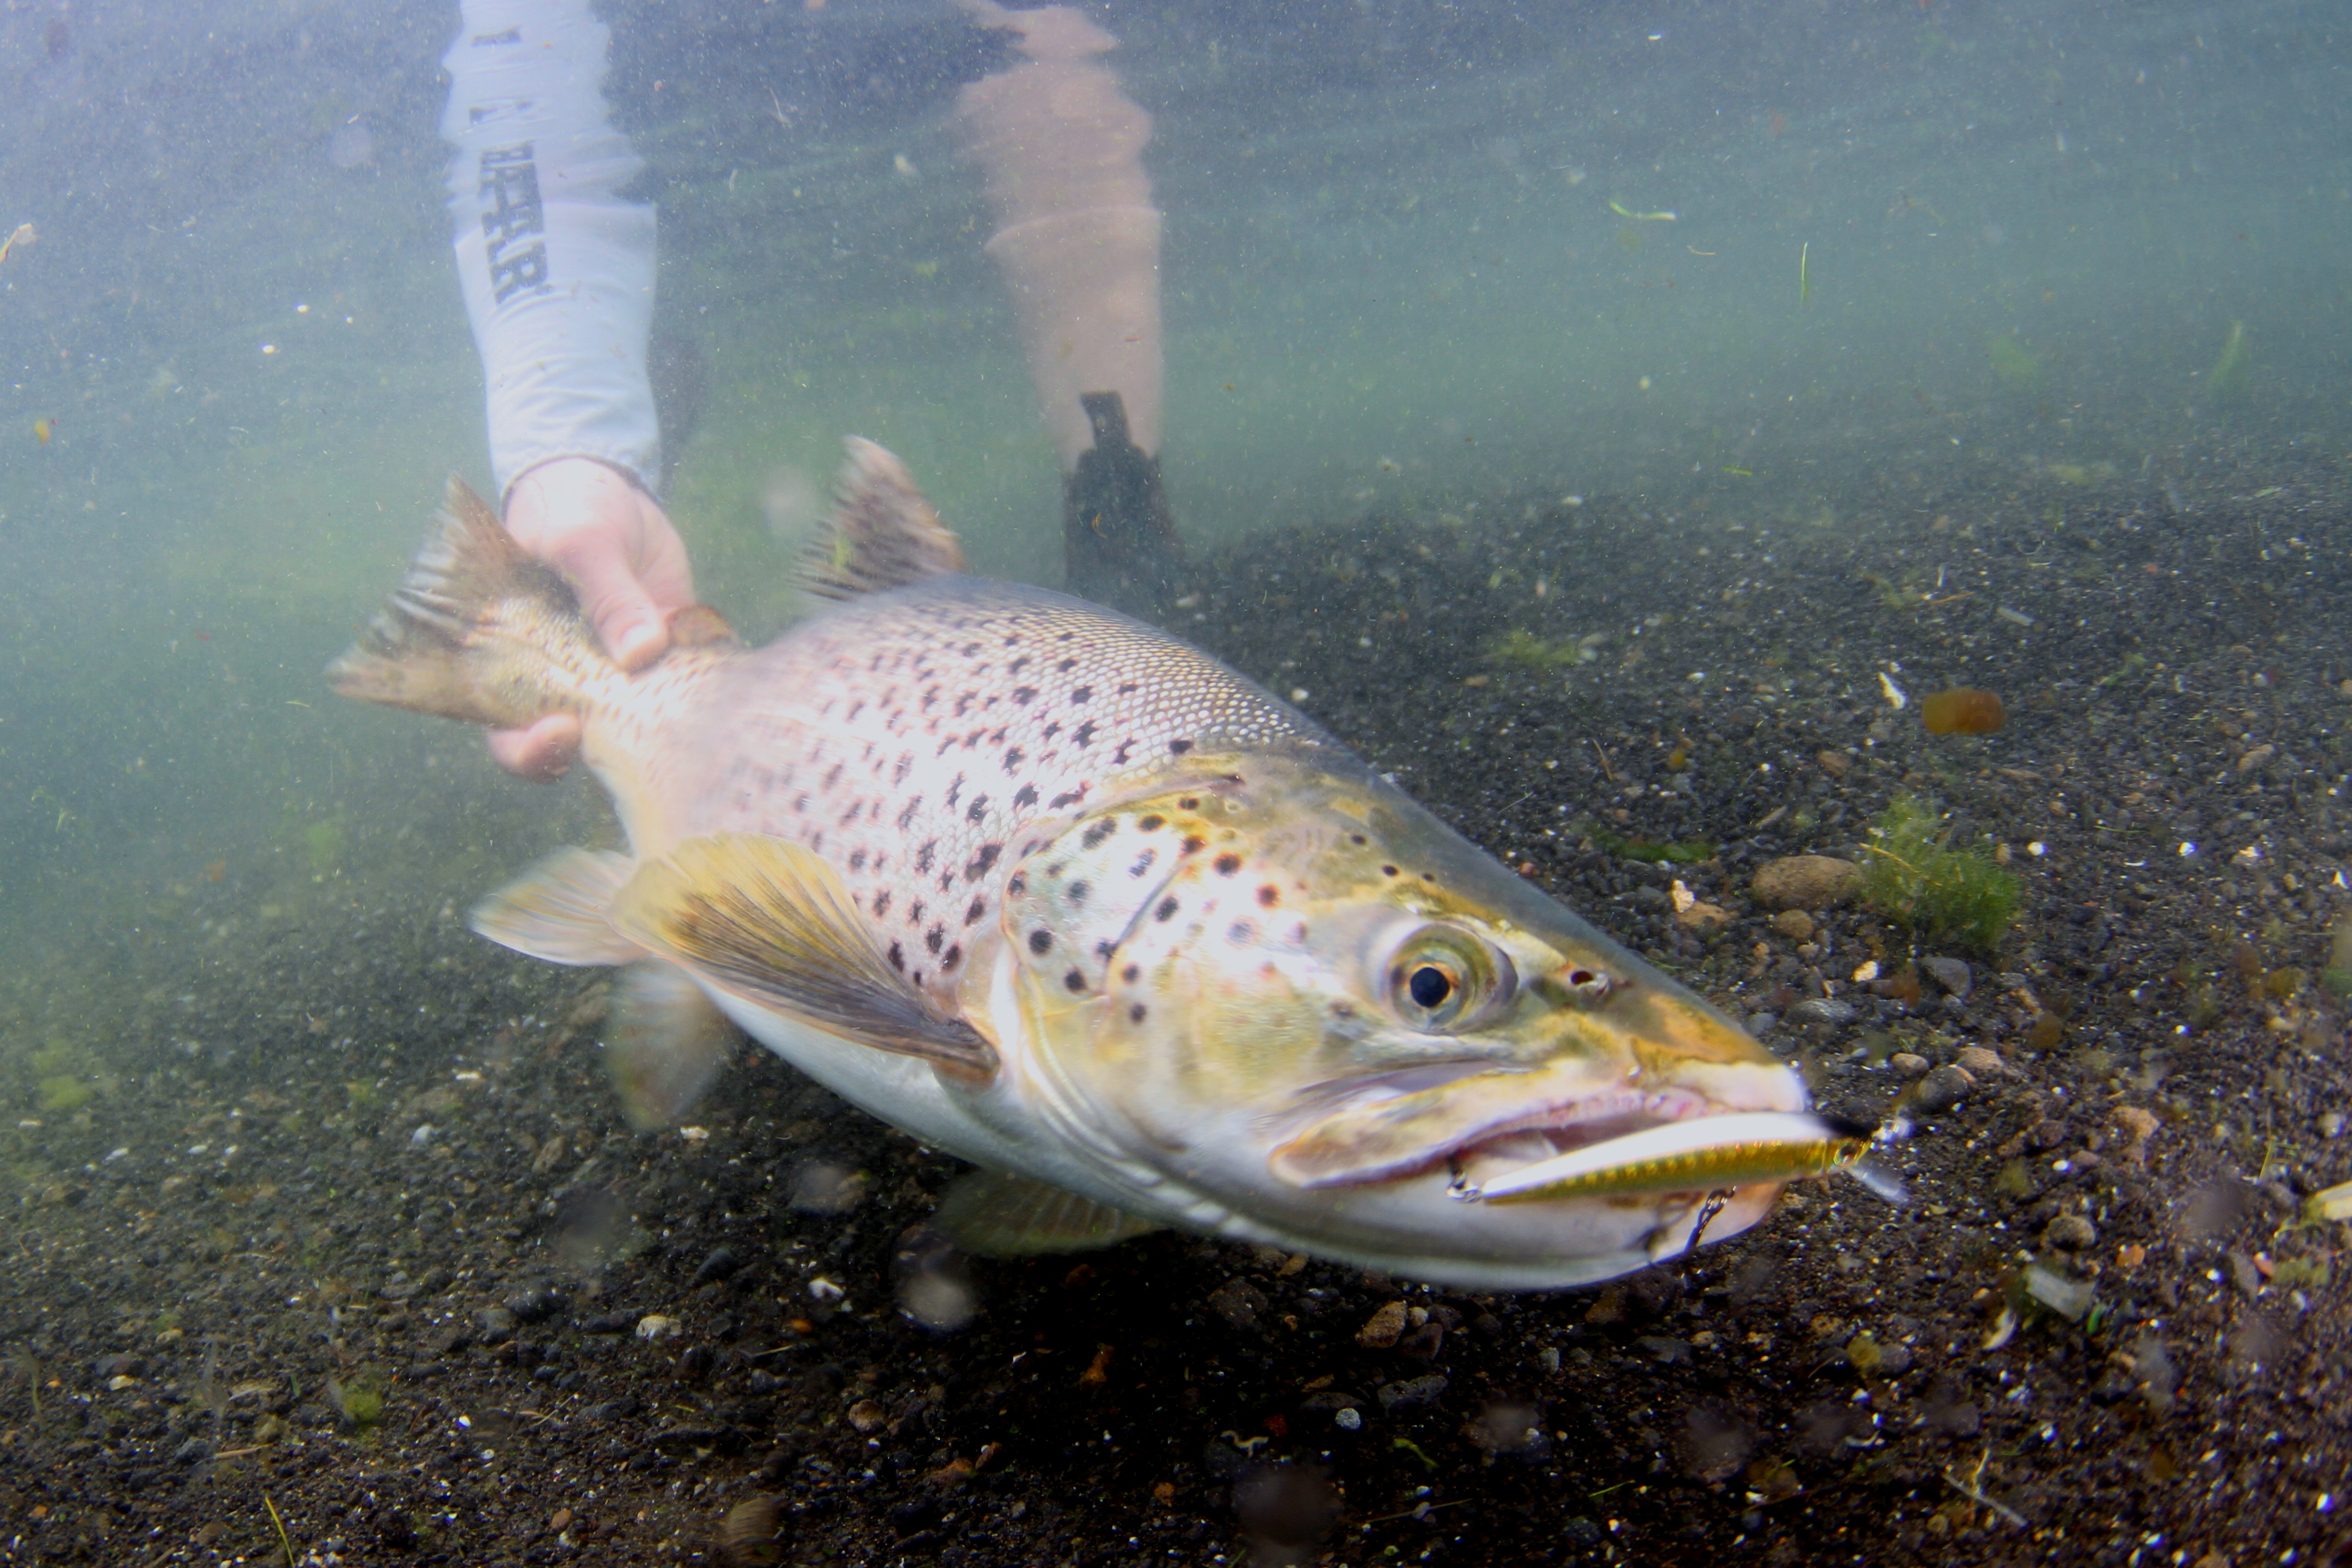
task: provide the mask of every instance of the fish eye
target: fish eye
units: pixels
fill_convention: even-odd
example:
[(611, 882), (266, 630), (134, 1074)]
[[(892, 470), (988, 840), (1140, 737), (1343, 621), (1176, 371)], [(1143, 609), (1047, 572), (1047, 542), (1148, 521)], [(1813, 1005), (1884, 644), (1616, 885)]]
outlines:
[(1412, 1027), (1424, 1031), (1444, 1031), (1471, 1026), (1485, 1020), (1516, 990), (1516, 973), (1507, 954), (1470, 932), (1450, 926), (1433, 924), (1415, 929), (1396, 947), (1386, 971), (1391, 1008)]

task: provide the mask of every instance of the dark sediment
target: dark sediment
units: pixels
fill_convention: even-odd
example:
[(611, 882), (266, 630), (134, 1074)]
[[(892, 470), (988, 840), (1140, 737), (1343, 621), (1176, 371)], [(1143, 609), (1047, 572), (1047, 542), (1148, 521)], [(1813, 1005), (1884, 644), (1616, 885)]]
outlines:
[[(688, 1137), (631, 1135), (596, 1068), (601, 982), (513, 959), (466, 933), (446, 889), (346, 876), (290, 921), (250, 923), (234, 944), (106, 930), (9, 995), (6, 1261), (0, 1280), (0, 1563), (280, 1562), (274, 1506), (297, 1561), (473, 1564), (686, 1561), (1091, 1564), (1279, 1561), (2126, 1563), (2336, 1561), (2347, 1546), (2347, 1227), (2303, 1220), (2307, 1194), (2352, 1175), (2344, 1002), (2322, 977), (2344, 911), (2352, 713), (2352, 491), (2335, 468), (2269, 464), (2182, 489), (2033, 478), (1859, 500), (1834, 519), (1771, 519), (1727, 492), (1564, 503), (1554, 494), (1256, 540), (1199, 568), (1190, 634), (1307, 708), (1475, 839), (1769, 1031), (1832, 1109), (1874, 1121), (1916, 1074), (1930, 1086), (1915, 1138), (1891, 1153), (1916, 1202), (1893, 1210), (1849, 1182), (1806, 1184), (1758, 1231), (1604, 1289), (1549, 1298), (1475, 1297), (1396, 1285), (1336, 1267), (1162, 1235), (1081, 1258), (961, 1267), (922, 1226), (955, 1165), (865, 1120), (765, 1056), (746, 1052)], [(1852, 906), (1774, 922), (1747, 897), (1754, 869), (1781, 854), (1865, 855), (1866, 824), (1899, 792), (1948, 809), (1959, 839), (2004, 845), (2025, 889), (2019, 924), (1992, 953), (1936, 947)], [(1915, 699), (1958, 684), (1999, 692), (2010, 722), (1988, 738), (1927, 736)], [(68, 1005), (82, 1047), (35, 1059)], [(1675, 883), (1721, 924), (1678, 920)]]

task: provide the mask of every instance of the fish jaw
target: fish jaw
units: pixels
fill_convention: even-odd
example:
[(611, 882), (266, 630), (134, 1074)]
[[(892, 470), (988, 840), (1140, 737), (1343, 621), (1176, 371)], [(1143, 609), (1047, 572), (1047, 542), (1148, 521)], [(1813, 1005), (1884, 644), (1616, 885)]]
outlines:
[[(1706, 1117), (1804, 1110), (1803, 1082), (1730, 1020), (1470, 846), (1382, 782), (1319, 758), (1219, 758), (1213, 785), (1132, 795), (1113, 809), (1076, 820), (1024, 863), (1022, 895), (1008, 900), (997, 1008), (1029, 1100), (1065, 1149), (1081, 1144), (1153, 1176), (1125, 1205), (1181, 1224), (1446, 1283), (1500, 1289), (1553, 1289), (1610, 1277), (1740, 1231), (1769, 1215), (1782, 1184), (1748, 1181), (1729, 1193), (1612, 1192), (1487, 1205), (1463, 1203), (1457, 1184), (1502, 1174), (1610, 1138)], [(1481, 1011), (1446, 1028), (1409, 1026), (1384, 996), (1430, 931), (1486, 990)]]

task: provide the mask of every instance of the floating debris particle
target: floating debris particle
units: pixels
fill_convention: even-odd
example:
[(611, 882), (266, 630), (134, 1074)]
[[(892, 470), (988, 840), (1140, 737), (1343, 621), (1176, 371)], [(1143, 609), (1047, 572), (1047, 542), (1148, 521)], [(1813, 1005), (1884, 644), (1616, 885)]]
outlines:
[(1878, 676), (1885, 700), (1891, 707), (1899, 711), (1906, 707), (1909, 700), (1906, 693), (1894, 682), (1886, 672), (1881, 671)]
[(1979, 734), (1994, 732), (2003, 727), (2006, 715), (2000, 698), (1991, 691), (1976, 689), (1956, 688), (1929, 694), (1921, 700), (1921, 720), (1927, 731), (1934, 734)]
[(2021, 627), (2030, 627), (2037, 624), (2034, 617), (2023, 612), (2006, 606), (1999, 606), (1996, 612), (2001, 618)]

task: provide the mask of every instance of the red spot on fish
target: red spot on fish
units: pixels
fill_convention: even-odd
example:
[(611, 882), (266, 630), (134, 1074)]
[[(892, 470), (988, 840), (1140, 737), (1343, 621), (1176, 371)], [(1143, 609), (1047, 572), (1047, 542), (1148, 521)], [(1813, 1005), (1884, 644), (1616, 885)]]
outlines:
[(194, 640), (201, 642), (209, 642), (211, 638), (208, 633), (198, 631), (192, 634)]

